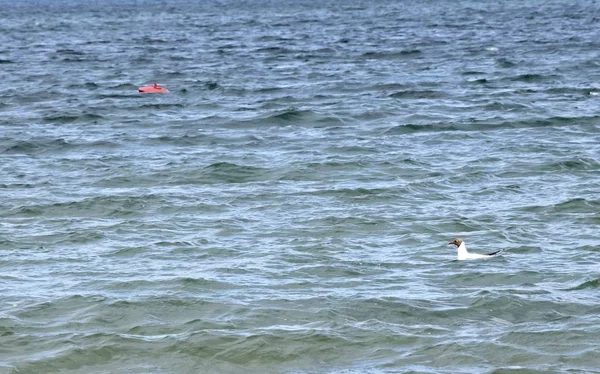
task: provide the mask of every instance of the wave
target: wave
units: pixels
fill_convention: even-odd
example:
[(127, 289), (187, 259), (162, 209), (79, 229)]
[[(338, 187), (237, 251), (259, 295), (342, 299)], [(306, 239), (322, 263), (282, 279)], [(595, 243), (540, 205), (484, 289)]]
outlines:
[(353, 230), (353, 226), (365, 226), (370, 227), (379, 225), (383, 223), (388, 222), (386, 220), (372, 219), (361, 217), (348, 216), (344, 217), (332, 216), (327, 216), (327, 217), (311, 219), (306, 221), (305, 224), (313, 227), (317, 227), (321, 229), (337, 226), (341, 230)]
[(377, 197), (386, 196), (390, 198), (395, 198), (398, 196), (399, 190), (398, 188), (343, 188), (339, 189), (328, 189), (312, 191), (307, 193), (316, 196), (339, 197), (364, 198), (369, 198)]
[(487, 84), (491, 82), (488, 79), (484, 78), (479, 78), (481, 79), (477, 79), (468, 81), (468, 83), (473, 84)]
[(387, 135), (400, 135), (425, 132), (450, 131), (456, 131), (461, 130), (462, 127), (444, 123), (438, 123), (436, 124), (423, 124), (425, 125), (409, 124), (397, 125), (383, 132)]
[(57, 139), (42, 139), (35, 141), (23, 141), (17, 140), (17, 141), (10, 139), (2, 141), (0, 151), (0, 153), (13, 154), (31, 154), (54, 150), (66, 147), (68, 146), (67, 141), (61, 138)]
[(202, 183), (244, 183), (267, 180), (269, 175), (269, 170), (263, 168), (248, 166), (244, 166), (226, 162), (218, 162), (205, 167), (201, 172), (190, 180)]
[(588, 170), (596, 170), (600, 169), (600, 162), (590, 158), (576, 157), (571, 159), (558, 161), (552, 161), (546, 164), (541, 166), (541, 169), (550, 171), (561, 170), (583, 171)]
[(600, 278), (596, 279), (595, 279), (584, 282), (574, 287), (566, 289), (569, 291), (572, 291), (590, 289), (600, 289)]
[(47, 123), (62, 124), (77, 122), (86, 122), (99, 120), (104, 118), (102, 115), (94, 113), (81, 113), (83, 114), (63, 115), (50, 115), (43, 117), (43, 121)]
[(78, 63), (83, 62), (96, 61), (94, 58), (92, 61), (92, 59), (80, 57), (65, 57), (60, 60), (61, 62), (72, 63)]
[(583, 198), (572, 198), (556, 204), (548, 205), (541, 205), (529, 206), (522, 208), (523, 211), (532, 213), (545, 214), (572, 213), (595, 213), (600, 207), (600, 200), (590, 200)]
[(254, 50), (254, 53), (267, 53), (275, 55), (298, 53), (298, 51), (289, 49), (284, 47), (280, 47), (274, 46), (276, 47), (266, 47), (258, 48)]
[(421, 51), (418, 49), (410, 49), (412, 50), (388, 51), (371, 51), (363, 53), (362, 57), (369, 59), (400, 59), (413, 58), (421, 55)]
[[(196, 168), (185, 168), (178, 171), (172, 170), (170, 166), (162, 171), (141, 175), (137, 175), (133, 178), (129, 176), (111, 176), (105, 179), (98, 181), (95, 185), (103, 187), (128, 186), (134, 185), (139, 186), (174, 185), (205, 185), (228, 183), (233, 184), (266, 181), (272, 180), (273, 176), (271, 171), (265, 168), (239, 165), (234, 163), (222, 162), (217, 162), (200, 169)], [(217, 208), (210, 205), (205, 205), (204, 209), (212, 210)], [(131, 197), (138, 200), (141, 197)]]
[(390, 94), (389, 97), (399, 99), (436, 99), (445, 96), (442, 92), (433, 90), (406, 90), (404, 91), (400, 91)]
[(288, 126), (290, 125), (308, 127), (323, 127), (338, 126), (345, 123), (343, 119), (326, 113), (325, 114), (310, 110), (302, 110), (294, 107), (290, 107), (282, 110), (269, 111), (249, 119), (230, 121), (227, 125), (230, 127), (243, 127), (266, 126)]
[(502, 68), (512, 68), (518, 65), (518, 64), (505, 58), (500, 58), (496, 60), (496, 65)]
[(143, 104), (138, 108), (143, 109), (163, 109), (178, 108), (182, 108), (186, 107), (186, 104), (180, 103), (146, 103), (148, 104)]
[(210, 91), (219, 89), (221, 87), (217, 82), (213, 81), (208, 81), (203, 83), (203, 86), (205, 89)]
[(7, 139), (0, 139), (0, 154), (4, 153), (9, 154), (37, 154), (69, 151), (84, 148), (94, 149), (101, 148), (113, 148), (121, 146), (117, 143), (103, 140), (88, 142), (70, 142), (62, 138), (55, 139), (41, 139), (26, 141)]
[(297, 120), (303, 117), (306, 117), (313, 114), (315, 112), (309, 111), (304, 111), (298, 110), (294, 108), (290, 108), (283, 111), (281, 112), (273, 115), (268, 118), (276, 121), (280, 120), (287, 121), (292, 121)]
[(39, 216), (60, 217), (93, 217), (132, 216), (138, 214), (144, 214), (155, 205), (164, 206), (160, 204), (166, 204), (161, 198), (153, 195), (142, 195), (140, 196), (98, 196), (75, 201), (37, 204), (33, 205), (18, 207), (7, 213), (8, 216), (21, 217)]
[(72, 90), (73, 89), (93, 90), (100, 88), (102, 87), (98, 84), (94, 82), (85, 82), (87, 83), (79, 84), (71, 84), (66, 87)]
[(469, 70), (461, 73), (461, 75), (467, 76), (478, 75), (487, 75), (487, 73), (480, 71), (475, 71)]
[(573, 212), (586, 211), (591, 208), (596, 209), (600, 208), (600, 200), (591, 200), (583, 198), (573, 198), (552, 206), (558, 212)]
[(188, 134), (180, 136), (172, 136), (164, 135), (156, 137), (150, 137), (146, 138), (144, 142), (148, 144), (171, 144), (177, 146), (196, 146), (202, 144), (209, 145), (213, 143), (219, 139), (214, 137), (202, 134), (198, 135), (186, 135)]
[(145, 247), (133, 246), (123, 247), (112, 250), (99, 256), (103, 257), (107, 257), (111, 258), (113, 257), (124, 258), (128, 258), (137, 257), (147, 253), (147, 249)]
[[(225, 282), (202, 278), (184, 277), (178, 277), (168, 278), (162, 277), (159, 279), (138, 279), (116, 280), (111, 281), (103, 285), (103, 289), (111, 291), (132, 290), (157, 289), (174, 289), (183, 290), (188, 289), (193, 290), (199, 288), (205, 290), (230, 290), (240, 288), (237, 285)], [(180, 302), (177, 300), (172, 300), (176, 303)], [(146, 251), (146, 257), (148, 254)], [(185, 302), (182, 302), (185, 306)]]
[(130, 83), (120, 83), (122, 84), (118, 84), (107, 87), (111, 90), (121, 90), (132, 91), (137, 92), (138, 86), (135, 85)]
[(66, 55), (82, 56), (86, 54), (83, 52), (66, 48), (68, 49), (57, 49), (56, 52), (57, 54)]
[(103, 99), (126, 99), (139, 97), (139, 94), (137, 93), (137, 89), (133, 90), (129, 93), (113, 94), (99, 94), (95, 95), (96, 98)]
[(586, 116), (584, 117), (551, 117), (543, 119), (532, 119), (517, 121), (510, 121), (500, 117), (492, 119), (478, 120), (471, 120), (468, 122), (459, 122), (453, 123), (441, 122), (429, 124), (404, 124), (395, 126), (386, 130), (384, 133), (391, 135), (398, 135), (425, 132), (469, 131), (513, 129), (545, 127), (570, 126), (579, 125), (591, 125), (595, 124), (600, 125), (600, 116)]
[(573, 95), (592, 96), (595, 91), (598, 89), (594, 87), (586, 87), (582, 88), (578, 87), (554, 87), (541, 91), (537, 91), (553, 95)]
[[(408, 284), (403, 282), (388, 289), (393, 296), (372, 297), (370, 287), (339, 292), (340, 281), (352, 282), (365, 277), (364, 271), (349, 267), (310, 263), (294, 268), (297, 275), (292, 287), (313, 284), (320, 295), (299, 295), (297, 291), (274, 299), (269, 292), (258, 295), (260, 302), (247, 302), (248, 298), (260, 290), (249, 290), (249, 295), (236, 291), (229, 301), (221, 290), (237, 289), (237, 285), (195, 277), (177, 277), (164, 280), (173, 289), (168, 296), (140, 296), (144, 291), (161, 292), (147, 279), (115, 280), (109, 292), (123, 294), (122, 298), (99, 296), (72, 296), (21, 307), (11, 325), (9, 333), (5, 334), (7, 354), (15, 353), (26, 343), (39, 355), (18, 361), (18, 372), (40, 372), (72, 370), (117, 372), (124, 367), (168, 371), (172, 369), (173, 357), (197, 364), (181, 366), (194, 372), (283, 372), (305, 368), (322, 371), (322, 362), (329, 362), (335, 370), (350, 365), (353, 371), (362, 365), (380, 367), (390, 364), (392, 372), (416, 362), (423, 371), (423, 357), (438, 357), (439, 362), (427, 361), (426, 365), (442, 367), (464, 368), (465, 336), (469, 338), (467, 343), (486, 347), (480, 352), (466, 350), (472, 362), (480, 362), (479, 357), (489, 351), (506, 349), (508, 357), (520, 358), (528, 347), (558, 349), (551, 338), (557, 331), (568, 340), (578, 336), (577, 355), (583, 344), (595, 353), (595, 332), (577, 328), (566, 332), (564, 323), (580, 316), (594, 315), (596, 304), (585, 305), (545, 300), (547, 293), (500, 294), (496, 291), (481, 291), (475, 286), (476, 294), (466, 299), (437, 299), (423, 293), (423, 280)], [(25, 325), (29, 334), (12, 333)], [(62, 346), (60, 350), (46, 350), (47, 346)], [(330, 278), (330, 287), (320, 281)], [(432, 275), (433, 279), (440, 280), (439, 275)], [(355, 370), (360, 373), (374, 370)]]
[(504, 78), (504, 80), (512, 81), (516, 82), (535, 83), (539, 83), (556, 80), (560, 79), (560, 76), (554, 75), (549, 75), (530, 73), (526, 73), (528, 74), (523, 74), (511, 77)]

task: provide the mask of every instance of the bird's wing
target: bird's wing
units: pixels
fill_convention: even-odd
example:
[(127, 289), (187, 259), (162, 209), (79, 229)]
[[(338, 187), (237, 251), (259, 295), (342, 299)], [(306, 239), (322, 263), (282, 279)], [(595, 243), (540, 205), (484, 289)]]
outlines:
[(488, 256), (492, 256), (497, 254), (502, 251), (500, 250), (487, 254)]

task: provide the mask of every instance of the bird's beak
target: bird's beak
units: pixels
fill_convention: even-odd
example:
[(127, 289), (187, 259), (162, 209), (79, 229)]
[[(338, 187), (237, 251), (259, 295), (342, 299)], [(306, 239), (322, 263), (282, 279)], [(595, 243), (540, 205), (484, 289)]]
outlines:
[(447, 243), (449, 244), (455, 244), (455, 242), (453, 241), (449, 242)]

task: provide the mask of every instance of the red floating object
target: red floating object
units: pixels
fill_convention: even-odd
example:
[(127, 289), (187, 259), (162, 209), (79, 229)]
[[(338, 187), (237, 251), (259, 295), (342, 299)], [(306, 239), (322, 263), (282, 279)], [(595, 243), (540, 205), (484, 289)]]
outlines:
[(143, 93), (168, 93), (169, 91), (165, 88), (164, 88), (159, 85), (155, 83), (153, 86), (150, 86), (140, 87), (138, 90)]

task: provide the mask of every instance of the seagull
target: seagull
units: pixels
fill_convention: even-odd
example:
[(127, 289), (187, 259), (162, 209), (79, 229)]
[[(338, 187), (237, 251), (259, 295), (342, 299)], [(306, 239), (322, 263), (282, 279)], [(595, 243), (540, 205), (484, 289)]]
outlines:
[(448, 243), (449, 244), (453, 244), (458, 247), (457, 252), (457, 259), (460, 260), (483, 259), (492, 257), (499, 253), (500, 251), (495, 252), (487, 254), (482, 254), (470, 253), (468, 252), (464, 241), (460, 238), (456, 238), (455, 240)]

